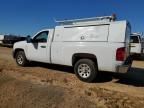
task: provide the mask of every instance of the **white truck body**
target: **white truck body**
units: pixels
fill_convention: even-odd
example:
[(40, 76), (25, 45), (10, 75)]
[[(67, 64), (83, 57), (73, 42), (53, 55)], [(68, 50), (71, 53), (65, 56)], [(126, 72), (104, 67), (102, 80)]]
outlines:
[[(129, 47), (131, 30), (130, 24), (126, 21), (85, 21), (83, 22), (79, 21), (81, 22), (76, 22), (73, 24), (66, 24), (54, 27), (56, 28), (54, 29), (49, 29), (43, 30), (39, 32), (34, 36), (33, 35), (32, 40), (34, 40), (41, 34), (45, 32), (49, 33), (48, 34), (47, 42), (30, 42), (25, 41), (14, 44), (13, 53), (14, 51), (14, 59), (16, 54), (18, 50), (23, 50), (28, 61), (35, 61), (47, 63), (57, 64), (70, 66), (74, 66), (75, 62), (75, 57), (79, 56), (85, 58), (91, 58), (93, 55), (96, 59), (97, 65), (98, 66), (98, 70), (103, 71), (118, 72), (116, 71), (123, 72), (121, 71), (126, 72), (128, 69), (128, 64), (126, 64), (125, 69), (121, 69), (120, 67), (124, 65), (126, 59), (129, 55), (130, 51)], [(121, 59), (121, 56), (124, 56), (123, 60), (116, 60), (118, 59), (116, 58)], [(119, 51), (123, 51), (124, 49), (124, 53), (122, 52), (119, 53)]]
[(131, 52), (130, 50), (131, 54), (136, 54), (141, 55), (143, 52), (144, 47), (142, 46), (144, 46), (144, 42), (142, 40), (142, 34), (138, 33), (135, 33), (131, 34)]

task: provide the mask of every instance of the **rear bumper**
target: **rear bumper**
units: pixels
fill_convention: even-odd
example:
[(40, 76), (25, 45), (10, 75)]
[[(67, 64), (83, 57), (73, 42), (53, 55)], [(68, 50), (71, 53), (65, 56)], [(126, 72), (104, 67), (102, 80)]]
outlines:
[(131, 67), (132, 63), (133, 60), (131, 56), (129, 56), (126, 60), (123, 65), (118, 65), (117, 68), (117, 72), (120, 73), (127, 73)]
[(117, 72), (120, 73), (127, 73), (131, 67), (131, 65), (120, 65), (122, 66), (117, 66)]

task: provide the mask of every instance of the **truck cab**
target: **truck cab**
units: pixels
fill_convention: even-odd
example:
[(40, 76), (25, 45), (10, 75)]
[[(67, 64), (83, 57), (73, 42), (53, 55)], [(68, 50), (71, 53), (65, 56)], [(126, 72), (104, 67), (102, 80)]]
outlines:
[(131, 51), (130, 51), (132, 55), (136, 55), (140, 56), (143, 52), (143, 45), (142, 38), (142, 34), (138, 33), (134, 33), (132, 34), (131, 35), (131, 40), (130, 38), (131, 46)]
[(26, 55), (27, 59), (31, 61), (35, 61), (49, 63), (51, 62), (51, 58), (50, 57), (51, 53), (50, 52), (52, 39), (53, 33), (54, 30), (52, 29), (46, 29), (41, 31), (40, 31), (29, 40), (27, 40), (26, 46), (25, 50), (26, 48)]

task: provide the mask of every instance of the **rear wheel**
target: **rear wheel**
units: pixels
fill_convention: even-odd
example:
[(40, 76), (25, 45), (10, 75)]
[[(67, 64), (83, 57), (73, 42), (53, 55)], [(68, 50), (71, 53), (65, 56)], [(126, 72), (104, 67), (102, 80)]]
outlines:
[(93, 82), (96, 78), (98, 71), (97, 66), (92, 60), (88, 59), (81, 59), (77, 62), (76, 63), (74, 67), (75, 73), (77, 77), (81, 80), (85, 82)]
[(20, 66), (26, 66), (28, 62), (28, 60), (26, 58), (24, 51), (18, 51), (16, 54), (16, 63)]

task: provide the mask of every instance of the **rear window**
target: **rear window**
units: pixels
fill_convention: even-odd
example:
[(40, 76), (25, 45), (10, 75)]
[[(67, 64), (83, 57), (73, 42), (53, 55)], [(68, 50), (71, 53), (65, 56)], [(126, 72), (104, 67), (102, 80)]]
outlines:
[(138, 36), (131, 36), (131, 43), (139, 43), (139, 39)]

